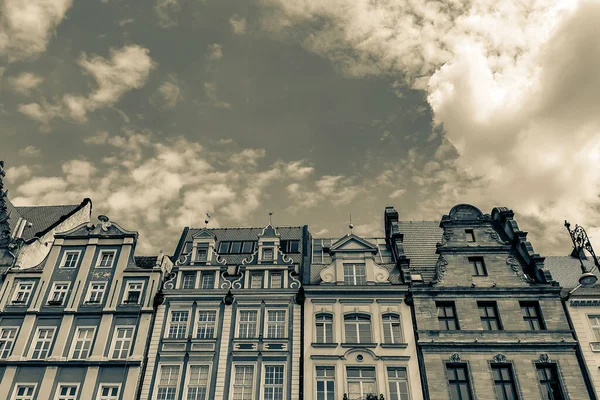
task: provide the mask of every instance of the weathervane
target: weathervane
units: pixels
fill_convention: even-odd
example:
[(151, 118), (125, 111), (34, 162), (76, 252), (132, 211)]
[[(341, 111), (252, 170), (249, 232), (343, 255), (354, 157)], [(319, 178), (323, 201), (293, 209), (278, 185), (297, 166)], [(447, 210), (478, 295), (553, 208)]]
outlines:
[(352, 223), (352, 218), (350, 213), (349, 218), (349, 224), (350, 234), (354, 233), (353, 232), (354, 225)]
[(207, 228), (209, 221), (210, 223), (211, 217), (209, 213), (209, 211), (206, 211), (206, 218), (204, 222), (205, 222), (205, 228)]
[(592, 273), (593, 268), (589, 272), (586, 268), (582, 260), (582, 258), (585, 254), (583, 250), (587, 250), (591, 255), (594, 262), (595, 268), (600, 268), (600, 264), (592, 246), (588, 236), (584, 228), (576, 224), (575, 228), (571, 230), (571, 224), (565, 220), (564, 226), (568, 231), (572, 241), (574, 249), (572, 255), (573, 256), (578, 258), (581, 265), (582, 274), (579, 280), (580, 285), (585, 286), (589, 286), (595, 284), (598, 280), (597, 276)]

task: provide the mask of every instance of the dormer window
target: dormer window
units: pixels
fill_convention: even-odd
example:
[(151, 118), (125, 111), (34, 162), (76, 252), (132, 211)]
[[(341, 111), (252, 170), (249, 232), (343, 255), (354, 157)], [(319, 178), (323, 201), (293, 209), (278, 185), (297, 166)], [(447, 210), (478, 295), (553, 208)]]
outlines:
[(242, 249), (242, 253), (252, 253), (254, 249), (255, 245), (254, 247), (255, 242), (243, 242)]
[(366, 268), (365, 264), (360, 264), (343, 264), (344, 272), (344, 285), (366, 285)]
[(128, 304), (139, 304), (141, 297), (143, 286), (143, 282), (129, 282), (128, 281), (123, 303)]
[(206, 248), (198, 248), (196, 256), (196, 261), (201, 262), (206, 262), (208, 257), (208, 249)]
[(229, 252), (235, 254), (241, 253), (242, 246), (242, 242), (231, 242), (230, 248)]
[(262, 250), (262, 261), (273, 261), (273, 249), (271, 248), (266, 248)]
[(475, 242), (474, 230), (472, 229), (466, 229), (465, 231), (466, 241), (469, 242)]
[(281, 243), (281, 250), (286, 253), (298, 253), (300, 252), (299, 248), (300, 244), (300, 240), (282, 240)]

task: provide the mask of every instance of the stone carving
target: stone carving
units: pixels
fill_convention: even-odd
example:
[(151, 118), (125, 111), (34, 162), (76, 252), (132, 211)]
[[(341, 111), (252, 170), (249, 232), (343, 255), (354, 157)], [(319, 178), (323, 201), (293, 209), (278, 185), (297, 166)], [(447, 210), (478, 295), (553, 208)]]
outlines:
[(499, 353), (494, 356), (494, 361), (498, 363), (503, 363), (507, 361), (506, 356), (503, 354)]
[(550, 362), (550, 360), (548, 354), (544, 353), (543, 353), (539, 355), (539, 362), (546, 363)]
[(491, 239), (501, 244), (510, 244), (510, 242), (502, 240), (499, 235), (494, 229), (490, 228), (485, 231), (485, 232), (489, 234)]
[(332, 263), (321, 271), (320, 275), (322, 282), (327, 283), (334, 283), (335, 281), (335, 265), (336, 264)]
[(516, 274), (518, 276), (527, 282), (532, 282), (531, 278), (528, 277), (523, 271), (521, 264), (514, 256), (510, 255), (506, 260), (506, 262)]
[(242, 281), (244, 276), (244, 272), (246, 271), (239, 271), (241, 272), (240, 277), (232, 282), (231, 287), (234, 289), (241, 289), (243, 285), (242, 286)]
[(222, 282), (220, 286), (221, 289), (230, 289), (232, 285), (231, 286), (231, 281), (230, 281), (227, 279), (225, 277), (226, 270), (223, 270), (220, 275), (222, 279), (221, 282)]
[(440, 255), (436, 264), (436, 277), (433, 283), (439, 283), (443, 281), (443, 278), (447, 268), (448, 263), (443, 256), (444, 255)]
[(293, 273), (295, 271), (289, 271), (289, 287), (293, 289), (297, 289), (300, 288), (301, 284), (301, 282), (295, 277)]
[(374, 265), (374, 274), (375, 282), (380, 283), (384, 283), (389, 282), (389, 272), (387, 269), (376, 264), (372, 264)]
[(447, 244), (447, 242), (451, 240), (454, 234), (454, 230), (450, 228), (445, 228), (442, 236), (442, 240), (440, 244), (440, 246), (443, 246)]
[(108, 217), (104, 215), (99, 215), (98, 218), (101, 222), (102, 224), (101, 229), (104, 231), (108, 231), (108, 230), (112, 225), (112, 223), (110, 222)]
[(174, 273), (172, 273), (166, 277), (166, 280), (162, 287), (165, 289), (174, 289), (175, 287), (175, 282), (176, 274)]
[(258, 251), (255, 252), (242, 260), (242, 265), (251, 264), (255, 257), (258, 253)]
[(461, 361), (461, 356), (457, 353), (453, 353), (449, 358), (450, 361), (456, 363), (462, 362)]

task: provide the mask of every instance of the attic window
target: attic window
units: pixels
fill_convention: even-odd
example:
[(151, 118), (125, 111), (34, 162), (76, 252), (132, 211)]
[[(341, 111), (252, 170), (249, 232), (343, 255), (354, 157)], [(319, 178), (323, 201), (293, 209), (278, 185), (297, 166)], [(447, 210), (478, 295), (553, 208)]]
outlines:
[(474, 234), (474, 230), (472, 229), (467, 229), (465, 230), (466, 240), (468, 242), (476, 242)]
[(253, 252), (256, 247), (256, 241), (224, 241), (219, 243), (219, 254), (249, 254)]
[(207, 261), (207, 248), (199, 248), (197, 251), (196, 261), (205, 262)]
[(262, 254), (262, 260), (265, 261), (272, 261), (273, 259), (273, 249), (269, 248), (265, 248), (267, 249), (263, 249)]
[(299, 246), (301, 241), (297, 240), (282, 240), (281, 243), (281, 250), (286, 253), (299, 253), (300, 251)]
[(423, 278), (421, 274), (411, 274), (411, 281), (416, 282), (423, 282)]

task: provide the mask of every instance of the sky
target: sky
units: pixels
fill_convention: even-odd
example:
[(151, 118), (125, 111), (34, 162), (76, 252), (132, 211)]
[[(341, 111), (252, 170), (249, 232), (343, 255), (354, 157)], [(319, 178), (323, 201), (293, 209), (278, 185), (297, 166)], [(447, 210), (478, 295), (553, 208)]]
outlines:
[(510, 207), (537, 252), (543, 255), (569, 255), (571, 246), (563, 220), (583, 225), (600, 252), (600, 95), (600, 0), (151, 0), (0, 0), (0, 158), (6, 161), (8, 195), (16, 205), (77, 204), (85, 197), (92, 198), (94, 215), (105, 214), (125, 228), (140, 231), (139, 254), (172, 252), (184, 226), (203, 227), (207, 210), (212, 217), (208, 227), (266, 226), (271, 211), (274, 225), (307, 225), (314, 236), (337, 237), (347, 233), (350, 213), (357, 234), (383, 236), (383, 207), (394, 205), (403, 220), (439, 220), (457, 203), (473, 204), (489, 214), (494, 206)]

